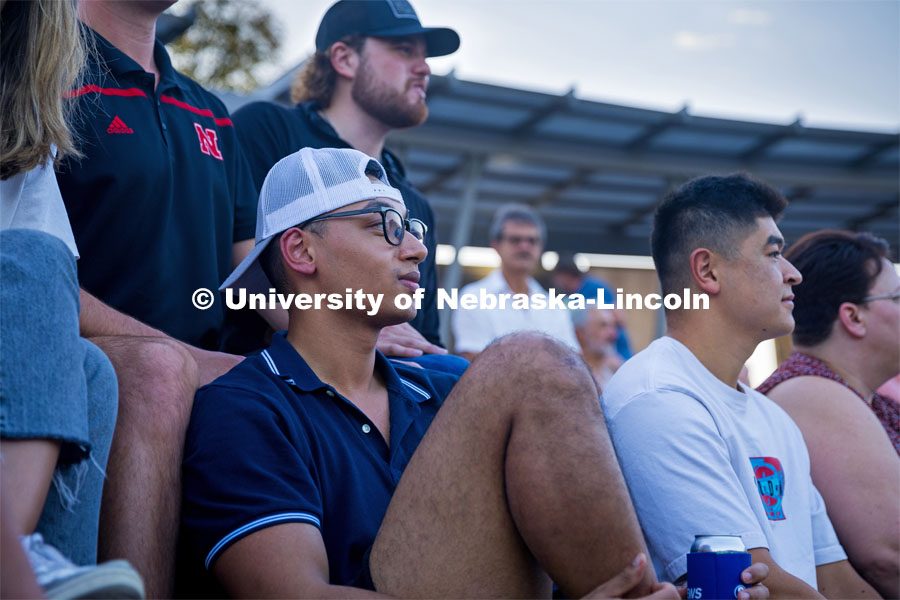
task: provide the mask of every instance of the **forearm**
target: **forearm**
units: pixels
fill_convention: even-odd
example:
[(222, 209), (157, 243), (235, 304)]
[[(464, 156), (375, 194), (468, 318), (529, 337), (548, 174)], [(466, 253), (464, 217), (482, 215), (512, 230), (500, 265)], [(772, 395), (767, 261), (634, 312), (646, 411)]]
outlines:
[(182, 345), (198, 361), (204, 351), (170, 337), (165, 333), (146, 324), (109, 306), (85, 290), (80, 289), (81, 309), (79, 320), (80, 333), (82, 337), (88, 338), (108, 336), (158, 337), (170, 339)]
[(765, 563), (769, 569), (769, 573), (764, 582), (770, 593), (770, 598), (774, 599), (783, 598), (789, 599), (798, 598), (823, 598), (821, 594), (802, 580), (790, 574), (777, 565), (767, 549), (763, 548), (750, 549), (752, 561)]
[(847, 560), (816, 566), (817, 578), (819, 592), (827, 598), (838, 599), (857, 599), (880, 598), (878, 592), (858, 574)]
[(81, 337), (118, 336), (169, 337), (164, 333), (137, 320), (109, 306), (82, 288), (80, 292), (81, 308), (79, 322)]

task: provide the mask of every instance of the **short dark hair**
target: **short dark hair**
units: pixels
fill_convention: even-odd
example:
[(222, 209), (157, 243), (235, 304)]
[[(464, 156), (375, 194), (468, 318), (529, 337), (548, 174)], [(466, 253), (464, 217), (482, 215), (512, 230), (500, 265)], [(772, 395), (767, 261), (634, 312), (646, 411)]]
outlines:
[(583, 277), (584, 273), (578, 266), (575, 260), (575, 254), (568, 251), (559, 252), (558, 260), (552, 272), (555, 273), (563, 273), (579, 277)]
[(746, 174), (737, 173), (725, 176), (708, 176), (692, 179), (666, 196), (656, 209), (651, 237), (651, 251), (664, 294), (689, 286), (688, 262), (691, 252), (698, 248), (707, 248), (729, 258), (734, 257), (741, 242), (754, 228), (757, 218), (769, 216), (777, 220), (787, 205), (787, 200), (773, 187)]
[(269, 281), (275, 289), (277, 293), (286, 294), (290, 292), (280, 249), (280, 240), (284, 232), (276, 234), (259, 256), (258, 260), (263, 271)]
[[(279, 294), (288, 294), (294, 292), (290, 288), (280, 248), (280, 241), (284, 233), (283, 231), (275, 235), (257, 259), (261, 268), (271, 284)], [(324, 234), (327, 224), (325, 221), (320, 221), (309, 224), (306, 229), (320, 236)]]
[(885, 240), (868, 233), (839, 230), (825, 230), (807, 234), (801, 238), (785, 253), (785, 257), (799, 270), (803, 278), (801, 283), (792, 288), (795, 296), (793, 314), (795, 322), (793, 337), (795, 343), (807, 346), (816, 345), (826, 340), (830, 335), (841, 304), (845, 302), (861, 303), (868, 294), (882, 269), (882, 258), (889, 259), (889, 245)]

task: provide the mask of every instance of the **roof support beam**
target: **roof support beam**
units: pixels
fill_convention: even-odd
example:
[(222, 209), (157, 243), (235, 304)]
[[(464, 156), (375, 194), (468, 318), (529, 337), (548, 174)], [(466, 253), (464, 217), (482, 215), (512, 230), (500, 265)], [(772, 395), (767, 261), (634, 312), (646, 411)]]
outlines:
[(584, 167), (596, 170), (623, 171), (635, 174), (650, 174), (682, 181), (694, 176), (715, 172), (750, 171), (756, 176), (776, 186), (804, 185), (815, 182), (816, 186), (855, 190), (867, 193), (895, 193), (897, 188), (897, 172), (889, 170), (863, 173), (847, 168), (792, 164), (749, 164), (745, 161), (724, 157), (693, 157), (688, 155), (671, 153), (649, 160), (644, 156), (593, 146), (578, 145), (553, 140), (529, 138), (516, 140), (491, 134), (451, 127), (426, 124), (413, 130), (400, 130), (393, 132), (392, 139), (407, 142), (420, 147), (469, 152), (474, 148), (485, 154), (508, 154), (528, 161), (570, 167)]
[(457, 163), (457, 164), (438, 172), (434, 177), (422, 186), (420, 188), (423, 194), (427, 194), (435, 190), (463, 171), (468, 161), (464, 158)]
[(858, 169), (864, 169), (872, 165), (882, 153), (890, 149), (896, 145), (896, 141), (892, 140), (886, 140), (881, 143), (874, 146), (862, 156), (852, 163), (852, 167)]
[(521, 138), (526, 136), (533, 132), (536, 127), (556, 112), (571, 106), (575, 98), (575, 90), (573, 86), (566, 94), (553, 98), (543, 107), (538, 109), (524, 121), (518, 125), (510, 134), (513, 138)]
[(879, 204), (874, 210), (866, 215), (850, 221), (848, 224), (850, 229), (857, 231), (864, 228), (867, 223), (874, 221), (889, 214), (893, 210), (895, 210), (900, 202), (900, 194), (897, 197)]
[(575, 169), (569, 178), (550, 186), (532, 201), (535, 207), (540, 207), (544, 205), (551, 204), (555, 202), (558, 196), (566, 190), (580, 185), (588, 180), (595, 170), (582, 167)]
[(763, 137), (760, 142), (743, 154), (742, 159), (746, 161), (751, 162), (759, 159), (771, 148), (779, 142), (789, 137), (802, 135), (804, 129), (800, 118), (798, 117), (794, 122), (778, 130), (773, 134)]
[(655, 138), (673, 126), (682, 125), (688, 123), (691, 117), (688, 111), (688, 106), (684, 105), (681, 110), (676, 113), (671, 114), (658, 123), (650, 126), (642, 133), (628, 144), (625, 149), (629, 152), (638, 152), (647, 148)]
[[(443, 286), (450, 290), (459, 288), (462, 280), (462, 266), (459, 262), (459, 249), (468, 244), (471, 234), (478, 194), (478, 189), (485, 161), (485, 157), (481, 155), (470, 155), (465, 162), (466, 169), (466, 183), (453, 234), (453, 245), (456, 250), (453, 262), (448, 266)], [(450, 340), (450, 326), (449, 319), (446, 315), (450, 311), (440, 311), (443, 316), (440, 327), (442, 340)]]

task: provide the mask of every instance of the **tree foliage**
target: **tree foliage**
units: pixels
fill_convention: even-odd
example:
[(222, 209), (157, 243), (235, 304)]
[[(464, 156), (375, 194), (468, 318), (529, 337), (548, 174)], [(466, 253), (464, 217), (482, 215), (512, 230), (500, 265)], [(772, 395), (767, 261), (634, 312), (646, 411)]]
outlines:
[(243, 0), (189, 0), (178, 4), (178, 13), (187, 13), (192, 7), (196, 15), (195, 21), (186, 32), (168, 46), (175, 68), (204, 85), (218, 89), (242, 92), (248, 92), (258, 87), (259, 68), (275, 60), (280, 45), (281, 31), (274, 19), (262, 3)]

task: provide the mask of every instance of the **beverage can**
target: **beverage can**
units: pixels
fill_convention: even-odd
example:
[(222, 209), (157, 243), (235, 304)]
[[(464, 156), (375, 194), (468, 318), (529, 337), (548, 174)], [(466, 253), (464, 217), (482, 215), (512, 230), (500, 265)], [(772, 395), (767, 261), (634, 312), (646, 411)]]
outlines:
[(745, 588), (740, 579), (741, 572), (751, 565), (751, 558), (739, 535), (714, 535), (704, 534), (696, 536), (687, 557), (687, 599), (692, 600), (734, 600), (738, 593)]

